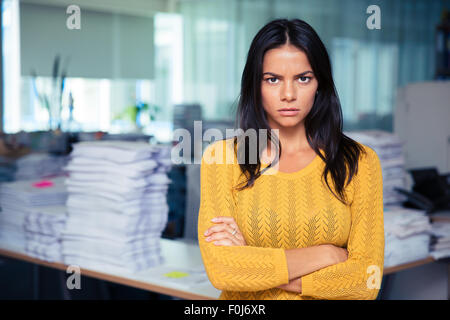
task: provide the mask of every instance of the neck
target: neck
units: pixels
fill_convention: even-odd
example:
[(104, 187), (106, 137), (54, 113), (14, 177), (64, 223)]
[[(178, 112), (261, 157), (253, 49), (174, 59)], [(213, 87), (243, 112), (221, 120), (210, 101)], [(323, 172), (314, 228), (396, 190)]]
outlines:
[(279, 133), (278, 137), (283, 149), (283, 153), (288, 154), (300, 152), (311, 149), (306, 137), (306, 133), (303, 121), (294, 127), (269, 126), (273, 129), (278, 129)]

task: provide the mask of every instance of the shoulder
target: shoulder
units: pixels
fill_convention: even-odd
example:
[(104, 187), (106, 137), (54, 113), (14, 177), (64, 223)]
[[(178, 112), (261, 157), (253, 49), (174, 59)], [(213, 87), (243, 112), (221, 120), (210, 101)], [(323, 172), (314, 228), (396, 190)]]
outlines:
[(380, 164), (380, 160), (378, 155), (374, 149), (368, 146), (358, 142), (358, 144), (362, 147), (363, 151), (362, 153), (361, 151), (359, 162), (375, 164), (376, 163)]
[(382, 172), (380, 159), (378, 155), (374, 149), (368, 146), (358, 142), (358, 144), (362, 147), (363, 151), (360, 155), (358, 163), (358, 171), (357, 176), (367, 176), (367, 174), (381, 174)]

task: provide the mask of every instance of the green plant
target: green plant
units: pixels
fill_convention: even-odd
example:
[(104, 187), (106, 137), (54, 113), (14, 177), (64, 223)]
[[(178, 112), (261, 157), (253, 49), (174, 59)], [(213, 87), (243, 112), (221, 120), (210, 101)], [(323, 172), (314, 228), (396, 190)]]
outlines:
[(160, 110), (159, 106), (152, 104), (139, 102), (134, 105), (129, 106), (121, 113), (115, 116), (115, 119), (125, 119), (136, 125), (138, 128), (142, 128), (142, 125), (140, 121), (141, 115), (147, 113), (149, 117), (150, 122), (155, 120), (157, 115)]
[[(55, 128), (59, 130), (61, 126), (62, 99), (65, 89), (65, 84), (67, 73), (68, 60), (67, 60), (64, 68), (60, 68), (60, 57), (58, 53), (53, 61), (51, 88), (49, 93), (42, 88), (39, 91), (36, 80), (37, 78), (37, 74), (35, 70), (31, 70), (33, 88), (36, 96), (43, 107), (47, 110), (49, 117), (49, 128), (50, 130), (54, 129), (53, 120), (55, 116), (57, 124)], [(57, 115), (53, 114), (53, 110), (57, 112)]]

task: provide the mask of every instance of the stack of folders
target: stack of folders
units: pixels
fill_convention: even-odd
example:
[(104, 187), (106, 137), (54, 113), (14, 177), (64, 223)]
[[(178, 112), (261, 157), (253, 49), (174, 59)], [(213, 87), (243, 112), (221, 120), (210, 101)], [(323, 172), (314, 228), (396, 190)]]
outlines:
[(64, 174), (63, 169), (66, 164), (68, 160), (67, 156), (53, 155), (46, 153), (32, 153), (17, 159), (16, 164), (17, 170), (15, 174), (15, 180), (27, 180), (38, 179), (47, 177), (51, 177), (60, 176)]
[(383, 181), (383, 203), (386, 205), (399, 205), (406, 200), (405, 196), (394, 190), (395, 187), (404, 188), (406, 187), (406, 178), (405, 161), (403, 153), (403, 144), (397, 135), (385, 131), (377, 130), (368, 130), (366, 131), (358, 131), (346, 132), (346, 135), (355, 140), (373, 149), (379, 157), (382, 169)]
[(61, 261), (61, 230), (63, 229), (66, 216), (65, 211), (65, 203), (67, 200), (67, 194), (64, 183), (65, 178), (59, 176), (58, 178), (42, 180), (26, 180), (3, 183), (0, 186), (0, 202), (2, 209), (0, 216), (0, 235), (1, 245), (47, 261)]
[(63, 257), (64, 263), (109, 273), (136, 272), (162, 263), (160, 244), (160, 238), (168, 220), (168, 207), (166, 199), (169, 182), (167, 173), (170, 168), (170, 148), (152, 145), (144, 142), (104, 141), (94, 141), (90, 142), (81, 142), (74, 145), (70, 161), (66, 168), (69, 174), (66, 183), (69, 194), (67, 203), (68, 219), (63, 236)]
[(385, 257), (384, 266), (388, 267), (410, 262), (426, 258), (430, 255), (429, 249), (430, 241), (431, 225), (430, 220), (425, 211), (421, 210), (400, 207), (398, 206), (385, 206), (384, 211), (385, 248)]
[(443, 221), (436, 221), (432, 223), (431, 253), (430, 254), (436, 259), (438, 259), (450, 257), (450, 223)]

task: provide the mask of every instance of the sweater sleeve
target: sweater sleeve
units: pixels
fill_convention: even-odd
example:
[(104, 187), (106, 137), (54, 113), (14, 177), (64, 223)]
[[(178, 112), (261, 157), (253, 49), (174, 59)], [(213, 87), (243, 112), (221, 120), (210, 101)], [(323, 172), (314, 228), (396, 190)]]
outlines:
[[(236, 208), (232, 194), (233, 180), (233, 164), (226, 163), (226, 157), (234, 150), (227, 147), (227, 141), (217, 141), (206, 149), (202, 158), (201, 171), (201, 197), (198, 221), (198, 235), (199, 245), (204, 265), (208, 276), (213, 286), (220, 290), (237, 291), (257, 291), (269, 289), (289, 282), (287, 263), (284, 248), (267, 248), (248, 246), (217, 246), (205, 240), (204, 232), (214, 224), (210, 220), (217, 216), (233, 216), (238, 224), (239, 221), (236, 217)], [(215, 159), (224, 159), (221, 161), (212, 161)], [(216, 153), (222, 151), (222, 155)]]
[(302, 277), (302, 296), (307, 296), (319, 299), (332, 299), (373, 300), (377, 298), (382, 279), (384, 262), (384, 238), (382, 170), (378, 156), (372, 149), (363, 145), (367, 153), (359, 162), (359, 169), (354, 181), (354, 196), (351, 205), (352, 224), (347, 245), (348, 255), (347, 261), (324, 268)]

